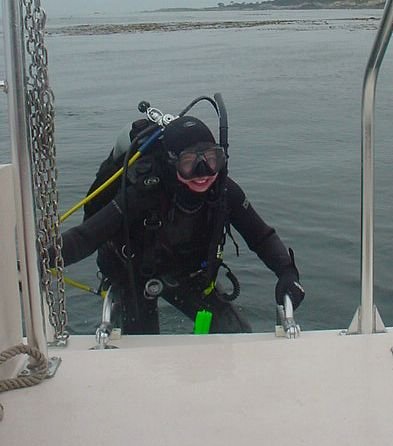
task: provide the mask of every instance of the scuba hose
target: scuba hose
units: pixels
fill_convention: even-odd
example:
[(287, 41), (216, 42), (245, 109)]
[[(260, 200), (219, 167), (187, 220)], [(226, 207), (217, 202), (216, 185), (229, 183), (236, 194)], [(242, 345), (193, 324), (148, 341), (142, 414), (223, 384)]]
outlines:
[[(206, 290), (206, 294), (214, 288), (218, 270), (222, 262), (223, 248), (225, 241), (226, 213), (226, 180), (228, 173), (227, 160), (222, 172), (219, 174), (217, 189), (218, 202), (216, 204), (216, 217), (215, 219), (216, 223), (213, 230), (213, 234), (208, 251), (208, 263), (207, 267), (208, 287)], [(228, 161), (228, 122), (226, 110), (221, 93), (215, 93), (214, 98), (217, 107), (217, 111), (219, 119), (219, 144), (223, 148)]]
[(219, 145), (224, 148), (226, 156), (228, 156), (228, 122), (226, 109), (221, 93), (214, 93), (214, 99), (207, 96), (201, 96), (195, 99), (184, 109), (179, 113), (179, 117), (183, 116), (193, 107), (198, 103), (204, 100), (208, 101), (213, 107), (218, 115), (219, 121)]
[[(100, 296), (104, 299), (106, 296), (106, 291), (105, 291), (101, 289), (95, 289), (87, 285), (83, 284), (68, 277), (64, 277), (64, 282), (69, 285), (73, 287), (95, 295)], [(56, 272), (54, 268), (50, 269), (52, 275), (56, 277)]]
[(231, 302), (238, 298), (240, 294), (240, 285), (237, 278), (236, 277), (228, 266), (223, 261), (220, 266), (221, 266), (226, 269), (226, 273), (225, 274), (232, 286), (232, 291), (230, 294), (224, 291), (218, 283), (216, 287), (217, 293), (217, 295), (219, 299), (225, 302)]
[(228, 121), (226, 108), (224, 104), (222, 96), (219, 92), (214, 95), (218, 110), (219, 122), (219, 143), (224, 149), (225, 153), (228, 159), (228, 145), (229, 147), (228, 140)]
[[(180, 112), (178, 116), (181, 117), (185, 115), (189, 110), (199, 102), (203, 100), (209, 101), (215, 110), (218, 115), (219, 113), (219, 108), (216, 101), (211, 98), (207, 96), (201, 96), (197, 98), (196, 98), (184, 109)], [(215, 96), (220, 94), (218, 93)]]

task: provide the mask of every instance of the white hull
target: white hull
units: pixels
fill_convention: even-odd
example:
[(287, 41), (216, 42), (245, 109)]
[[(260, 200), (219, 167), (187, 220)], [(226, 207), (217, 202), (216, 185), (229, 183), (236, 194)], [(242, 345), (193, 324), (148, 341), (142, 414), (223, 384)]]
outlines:
[(1, 444), (9, 446), (55, 444), (59, 446), (116, 445), (226, 445), (341, 445), (390, 445), (392, 440), (393, 388), (392, 384), (393, 358), (390, 349), (393, 344), (393, 331), (384, 334), (340, 336), (338, 331), (305, 332), (297, 339), (276, 338), (271, 334), (191, 336), (151, 336), (125, 337), (114, 344), (122, 347), (116, 350), (86, 350), (95, 344), (94, 337), (72, 336), (69, 347), (63, 350), (50, 351), (50, 355), (61, 355), (63, 362), (54, 377), (37, 386), (0, 395), (6, 411), (0, 427)]

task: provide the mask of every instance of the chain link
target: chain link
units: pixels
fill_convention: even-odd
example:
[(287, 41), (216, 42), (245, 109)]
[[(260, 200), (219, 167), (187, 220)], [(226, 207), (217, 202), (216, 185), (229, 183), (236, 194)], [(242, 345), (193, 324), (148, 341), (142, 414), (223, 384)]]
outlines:
[[(39, 0), (23, 0), (24, 10), (24, 27), (27, 53), (30, 57), (26, 75), (26, 83), (28, 115), (30, 120), (30, 137), (34, 192), (36, 205), (38, 236), (38, 244), (41, 261), (41, 275), (42, 287), (49, 309), (49, 320), (55, 331), (55, 340), (65, 343), (69, 335), (66, 330), (67, 319), (64, 278), (64, 264), (61, 251), (62, 247), (62, 242), (58, 204), (56, 154), (56, 149), (54, 141), (54, 96), (48, 82), (48, 55), (44, 42), (44, 31), (46, 20), (46, 16)], [(54, 251), (54, 266), (56, 270), (56, 289), (53, 282), (50, 267), (49, 246)]]

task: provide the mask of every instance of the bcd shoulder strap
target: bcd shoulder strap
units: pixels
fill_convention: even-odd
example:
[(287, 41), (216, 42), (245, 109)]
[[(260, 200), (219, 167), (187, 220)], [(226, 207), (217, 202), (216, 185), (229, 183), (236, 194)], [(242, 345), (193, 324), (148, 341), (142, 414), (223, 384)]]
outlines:
[[(116, 194), (120, 186), (121, 179), (118, 178), (97, 196), (84, 205), (84, 220), (86, 220), (101, 209), (111, 201)], [(119, 170), (119, 163), (115, 163), (113, 156), (113, 149), (107, 158), (101, 164), (95, 178), (86, 195), (87, 196), (89, 195), (99, 187), (107, 180)]]
[[(131, 145), (131, 141), (137, 137), (142, 131), (148, 127), (149, 123), (147, 119), (140, 119), (129, 125), (125, 126), (119, 134), (115, 144), (108, 157), (101, 164), (94, 180), (87, 193), (87, 197), (89, 195), (99, 187), (120, 169), (123, 165), (124, 158)], [(108, 186), (98, 195), (87, 203), (84, 207), (84, 220), (88, 219), (111, 201), (120, 189), (121, 181), (121, 176)], [(136, 165), (146, 164), (145, 155), (137, 161)], [(152, 148), (152, 154), (159, 148), (159, 142)], [(127, 172), (128, 176), (132, 175), (135, 169), (130, 168)], [(134, 152), (138, 149), (136, 146)]]

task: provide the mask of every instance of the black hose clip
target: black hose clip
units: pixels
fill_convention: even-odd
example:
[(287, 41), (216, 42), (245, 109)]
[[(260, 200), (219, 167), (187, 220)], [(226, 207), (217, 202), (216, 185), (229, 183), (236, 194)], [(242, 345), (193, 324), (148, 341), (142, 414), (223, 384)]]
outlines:
[(233, 289), (232, 293), (229, 294), (220, 289), (222, 287), (218, 284), (216, 284), (217, 295), (219, 299), (225, 302), (231, 302), (238, 298), (240, 294), (240, 285), (238, 280), (229, 267), (224, 263), (220, 265), (225, 268), (227, 270), (225, 274), (229, 281), (231, 282)]
[(154, 300), (160, 297), (161, 297), (164, 287), (163, 283), (160, 279), (154, 278), (152, 278), (145, 283), (144, 291), (144, 295), (145, 299), (150, 300)]

